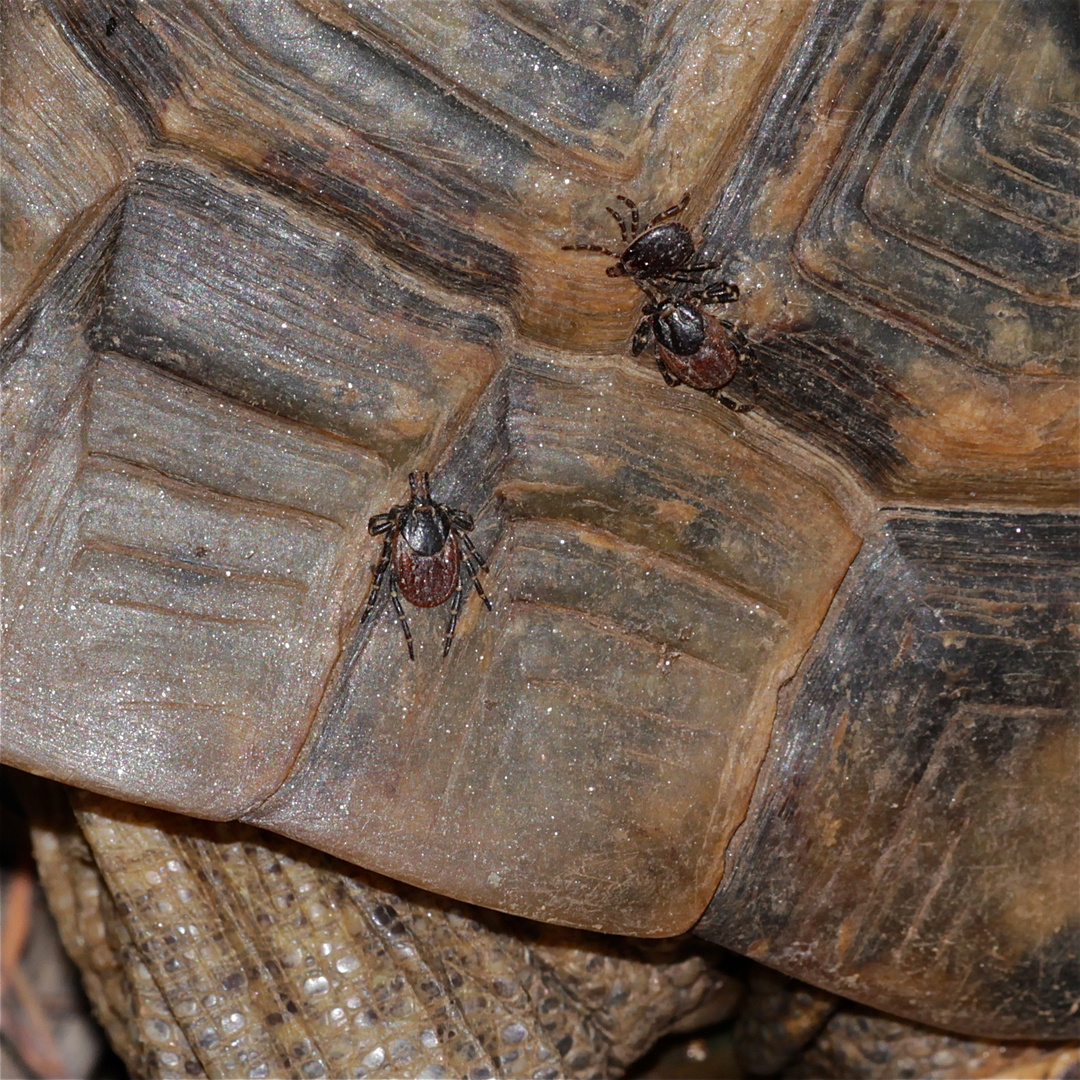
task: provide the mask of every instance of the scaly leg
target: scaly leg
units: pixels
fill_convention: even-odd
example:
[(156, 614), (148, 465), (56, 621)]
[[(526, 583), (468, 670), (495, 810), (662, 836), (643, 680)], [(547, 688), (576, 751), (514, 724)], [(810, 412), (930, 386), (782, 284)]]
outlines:
[(407, 645), (410, 660), (414, 662), (415, 656), (411, 632), (401, 601), (395, 577), (391, 576), (390, 585), (390, 595), (398, 617)]
[(392, 543), (389, 536), (384, 543), (379, 561), (372, 570), (372, 582), (365, 607), (361, 616), (360, 625), (364, 624), (371, 615), (376, 605), (381, 584), (384, 575), (392, 557)]
[(445, 658), (449, 653), (455, 632), (464, 593), (462, 580), (460, 574), (451, 604), (451, 613), (444, 640), (443, 657)]

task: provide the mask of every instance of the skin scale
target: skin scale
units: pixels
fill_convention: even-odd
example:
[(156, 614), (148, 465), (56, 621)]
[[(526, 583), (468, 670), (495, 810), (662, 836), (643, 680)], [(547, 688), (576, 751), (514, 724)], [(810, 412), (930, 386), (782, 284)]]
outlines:
[[(1068, 79), (1058, 7), (1028, 21), (1012, 6), (878, 11), (855, 3), (839, 14), (814, 5), (715, 17), (720, 35), (752, 33), (770, 49), (719, 51), (708, 87), (690, 62), (704, 37), (696, 16), (664, 44), (672, 106), (641, 160), (621, 159), (622, 176), (579, 174), (572, 162), (626, 153), (626, 130), (575, 125), (618, 109), (548, 113), (544, 133), (526, 140), (489, 120), (512, 101), (474, 112), (423, 90), (349, 100), (343, 84), (313, 84), (301, 56), (278, 57), (311, 92), (298, 101), (251, 57), (278, 55), (280, 26), (229, 24), (193, 8), (189, 25), (149, 5), (137, 17), (64, 5), (36, 14), (33, 29), (88, 89), (62, 117), (63, 140), (26, 140), (19, 175), (53, 177), (49, 215), (13, 197), (28, 243), (12, 285), (4, 345), (13, 389), (7, 535), (20, 538), (14, 583), (6, 695), (21, 723), (5, 730), (5, 761), (133, 800), (216, 819), (246, 817), (402, 879), (553, 921), (649, 935), (699, 930), (823, 985), (959, 1031), (1005, 1036), (1072, 1034), (1055, 972), (1067, 971), (1076, 867), (1065, 858), (1073, 792), (1053, 763), (1069, 759), (1075, 689), (1063, 681), (1076, 587), (1059, 557), (1076, 491), (1067, 236), (1022, 225), (1068, 185), (1043, 175), (1036, 202), (1017, 168), (1003, 189), (983, 166), (1055, 130)], [(628, 356), (640, 295), (591, 254), (560, 253), (561, 241), (605, 234), (604, 199), (619, 186), (662, 209), (688, 190), (694, 234), (743, 288), (738, 310), (761, 362), (759, 409), (742, 419), (661, 384), (648, 359)], [(448, 504), (474, 509), (498, 618), (465, 604), (450, 666), (437, 657), (444, 616), (417, 614), (418, 662), (408, 671), (393, 620), (354, 634), (370, 570), (366, 520), (401, 496), (409, 470), (435, 469)], [(383, 79), (403, 77), (378, 46), (392, 39), (431, 70), (458, 70), (453, 25), (425, 35), (375, 5), (361, 13), (334, 9), (316, 29), (357, 41), (354, 61)], [(778, 901), (763, 846), (777, 806), (795, 809), (781, 832), (803, 875)], [(822, 675), (870, 639), (883, 643), (858, 701)], [(911, 726), (882, 723), (931, 671), (948, 677)], [(586, 64), (549, 102), (600, 102), (610, 87)], [(912, 779), (944, 776), (965, 813), (940, 814)], [(43, 73), (23, 79), (26, 114), (49, 109)], [(1062, 845), (1031, 850), (1032, 814), (1042, 810)], [(405, 97), (425, 104), (424, 120), (378, 112)], [(1023, 132), (978, 119), (1038, 115), (1047, 121)], [(1046, 80), (996, 77), (1045, 63)], [(840, 785), (849, 755), (864, 781)], [(896, 610), (883, 601), (916, 594), (920, 605)], [(851, 881), (875, 886), (854, 906)], [(678, 148), (679, 182), (662, 179)]]

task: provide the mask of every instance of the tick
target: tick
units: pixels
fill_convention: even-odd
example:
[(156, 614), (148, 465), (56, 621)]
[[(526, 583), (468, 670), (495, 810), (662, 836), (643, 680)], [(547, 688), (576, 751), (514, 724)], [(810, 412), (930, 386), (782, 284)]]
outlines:
[(414, 472), (409, 475), (411, 501), (369, 518), (368, 529), (371, 535), (386, 534), (380, 558), (372, 571), (373, 579), (360, 623), (364, 624), (374, 613), (383, 579), (389, 569), (389, 593), (406, 641), (410, 660), (415, 660), (412, 636), (401, 598), (421, 608), (437, 607), (453, 597), (442, 653), (446, 657), (450, 650), (464, 596), (470, 581), (489, 610), (493, 608), (479, 580), (479, 572), (488, 568), (467, 534), (474, 528), (473, 517), (466, 512), (440, 504), (431, 497), (429, 474)]
[[(606, 208), (618, 224), (624, 245), (622, 252), (596, 245), (567, 245), (562, 249), (601, 252), (616, 260), (615, 265), (607, 268), (607, 274), (612, 277), (629, 276), (656, 302), (659, 298), (652, 290), (659, 285), (664, 293), (677, 283), (696, 283), (700, 273), (719, 268), (719, 263), (695, 263), (697, 249), (690, 231), (683, 224), (669, 220), (679, 215), (689, 202), (688, 192), (680, 202), (658, 214), (642, 230), (637, 205), (624, 195), (616, 196), (630, 212), (630, 223), (613, 207)], [(737, 286), (731, 285), (734, 290), (737, 298)]]
[[(723, 282), (679, 297), (669, 297), (646, 305), (632, 342), (632, 351), (635, 356), (641, 353), (653, 338), (657, 348), (657, 366), (669, 386), (683, 384), (708, 394), (735, 412), (749, 411), (752, 405), (737, 402), (720, 391), (733, 379), (741, 364), (752, 361), (753, 355), (745, 336), (730, 322), (717, 318), (703, 308), (709, 304), (730, 302), (738, 297), (738, 289)], [(757, 386), (753, 371), (748, 369), (747, 376), (756, 398)]]

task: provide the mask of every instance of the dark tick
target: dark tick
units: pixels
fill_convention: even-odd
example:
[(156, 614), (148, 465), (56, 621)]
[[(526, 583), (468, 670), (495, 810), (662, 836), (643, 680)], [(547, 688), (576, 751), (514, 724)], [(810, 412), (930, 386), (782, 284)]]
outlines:
[(360, 623), (364, 624), (374, 613), (384, 575), (389, 568), (389, 592), (407, 644), (410, 659), (415, 660), (411, 631), (400, 598), (418, 607), (436, 607), (453, 597), (443, 650), (444, 657), (449, 653), (466, 589), (470, 581), (489, 610), (492, 606), (477, 577), (487, 566), (467, 535), (474, 527), (473, 518), (466, 512), (439, 504), (430, 495), (428, 474), (414, 472), (408, 476), (412, 493), (410, 501), (370, 518), (368, 528), (371, 535), (387, 534), (379, 561), (373, 569), (373, 580)]
[(677, 283), (695, 283), (702, 272), (718, 268), (719, 264), (694, 262), (697, 250), (690, 232), (684, 225), (668, 220), (677, 216), (687, 205), (690, 196), (688, 192), (680, 202), (657, 215), (642, 229), (640, 225), (637, 205), (624, 195), (616, 196), (630, 211), (630, 223), (616, 210), (607, 206), (608, 211), (616, 220), (625, 246), (620, 253), (599, 245), (566, 245), (563, 249), (601, 252), (616, 260), (617, 264), (606, 269), (609, 276), (630, 276), (655, 302), (656, 298), (650, 286), (663, 286), (665, 292)]
[(645, 306), (642, 319), (633, 338), (632, 351), (635, 356), (641, 354), (652, 337), (657, 345), (657, 365), (667, 384), (673, 386), (681, 383), (710, 395), (735, 412), (747, 411), (754, 406), (736, 402), (720, 390), (731, 381), (742, 363), (747, 363), (747, 377), (756, 397), (757, 387), (751, 364), (753, 355), (745, 336), (731, 323), (717, 318), (703, 308), (708, 305), (733, 302), (738, 296), (738, 288), (730, 283), (720, 282), (700, 290), (655, 301)]

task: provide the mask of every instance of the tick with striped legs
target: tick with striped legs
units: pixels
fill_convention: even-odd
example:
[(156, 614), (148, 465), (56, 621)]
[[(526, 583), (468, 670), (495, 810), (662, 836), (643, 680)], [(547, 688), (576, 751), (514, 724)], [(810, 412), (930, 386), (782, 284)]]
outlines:
[(410, 501), (370, 518), (367, 528), (372, 535), (387, 534), (379, 561), (374, 567), (372, 584), (360, 622), (364, 624), (374, 615), (384, 576), (389, 572), (389, 593), (406, 641), (410, 660), (415, 660), (412, 635), (401, 598), (418, 607), (436, 607), (452, 598), (450, 616), (444, 639), (443, 656), (447, 656), (451, 647), (464, 597), (470, 581), (489, 610), (492, 606), (479, 580), (479, 573), (488, 569), (468, 535), (475, 525), (469, 513), (437, 503), (430, 495), (430, 481), (427, 473), (413, 472), (409, 477), (412, 495)]

